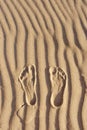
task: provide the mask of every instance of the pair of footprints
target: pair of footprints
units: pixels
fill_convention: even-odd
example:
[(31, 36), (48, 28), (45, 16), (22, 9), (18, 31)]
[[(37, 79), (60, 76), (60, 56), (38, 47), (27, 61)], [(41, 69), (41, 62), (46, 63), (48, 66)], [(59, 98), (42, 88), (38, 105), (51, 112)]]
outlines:
[[(37, 105), (37, 99), (36, 88), (37, 78), (36, 69), (35, 65), (31, 65), (24, 67), (21, 73), (20, 74), (19, 79), (18, 77), (20, 84), (21, 82), (22, 89), (24, 90), (25, 94), (25, 99), (26, 103), (28, 106), (32, 106), (33, 107)], [(54, 108), (58, 108), (62, 105), (63, 101), (63, 97), (66, 81), (66, 77), (65, 73), (61, 68), (57, 67), (50, 67), (49, 70), (50, 79), (51, 87), (51, 93), (50, 102), (52, 107)], [(22, 107), (25, 105), (20, 106)]]

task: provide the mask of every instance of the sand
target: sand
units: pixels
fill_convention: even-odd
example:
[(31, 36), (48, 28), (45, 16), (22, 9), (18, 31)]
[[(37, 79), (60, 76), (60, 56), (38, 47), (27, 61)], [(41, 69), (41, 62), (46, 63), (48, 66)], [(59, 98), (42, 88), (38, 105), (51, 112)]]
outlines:
[(87, 0), (0, 0), (0, 130), (87, 130)]

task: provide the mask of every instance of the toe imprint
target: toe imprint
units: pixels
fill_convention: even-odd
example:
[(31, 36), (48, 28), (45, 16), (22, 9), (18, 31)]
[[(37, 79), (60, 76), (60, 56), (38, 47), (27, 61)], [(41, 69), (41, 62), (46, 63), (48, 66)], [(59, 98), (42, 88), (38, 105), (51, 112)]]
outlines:
[(25, 67), (24, 68), (20, 74), (19, 79), (20, 84), (21, 82), (22, 89), (23, 89), (25, 93), (25, 97), (27, 105), (35, 105), (36, 101), (36, 94), (35, 90), (36, 84), (36, 69), (34, 65), (30, 65)]
[(51, 89), (51, 99), (50, 100), (52, 107), (57, 108), (58, 108), (62, 105), (63, 101), (63, 96), (65, 87), (66, 77), (65, 73), (64, 72), (61, 68), (57, 67), (50, 67), (49, 70), (50, 75)]

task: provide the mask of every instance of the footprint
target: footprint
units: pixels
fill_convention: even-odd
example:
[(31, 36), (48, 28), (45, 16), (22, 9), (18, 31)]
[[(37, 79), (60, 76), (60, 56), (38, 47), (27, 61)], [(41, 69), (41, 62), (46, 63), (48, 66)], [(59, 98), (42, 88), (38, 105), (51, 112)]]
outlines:
[(63, 97), (66, 81), (66, 76), (64, 72), (61, 68), (57, 67), (50, 67), (49, 70), (50, 77), (51, 87), (51, 96), (50, 101), (53, 108), (60, 108), (61, 104), (62, 106), (63, 101)]
[(20, 74), (19, 79), (18, 77), (20, 84), (21, 82), (22, 89), (24, 90), (25, 94), (25, 99), (28, 106), (36, 106), (37, 101), (36, 90), (35, 92), (36, 87), (35, 89), (36, 85), (36, 69), (35, 65), (31, 65), (24, 67), (21, 73)]

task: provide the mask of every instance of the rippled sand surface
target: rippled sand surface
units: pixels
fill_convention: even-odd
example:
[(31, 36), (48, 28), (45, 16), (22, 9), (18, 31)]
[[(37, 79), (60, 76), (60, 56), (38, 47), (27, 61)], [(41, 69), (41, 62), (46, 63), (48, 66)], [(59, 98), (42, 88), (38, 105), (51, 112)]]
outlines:
[(0, 0), (0, 130), (87, 130), (87, 0)]

